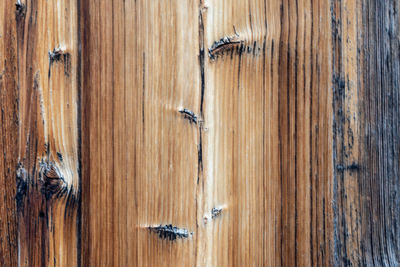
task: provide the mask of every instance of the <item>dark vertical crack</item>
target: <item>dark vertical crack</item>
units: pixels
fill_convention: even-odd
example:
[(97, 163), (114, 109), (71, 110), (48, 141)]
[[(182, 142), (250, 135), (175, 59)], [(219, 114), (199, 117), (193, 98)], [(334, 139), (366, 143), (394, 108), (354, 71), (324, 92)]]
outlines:
[[(201, 84), (200, 113), (200, 118), (204, 118), (203, 110), (204, 102), (205, 80), (205, 64), (204, 41), (204, 26), (202, 10), (202, 1), (200, 1), (199, 20), (199, 57), (200, 73), (201, 77), (200, 78)], [(202, 127), (199, 127), (199, 133), (198, 156), (198, 176), (197, 183), (199, 183), (200, 176), (203, 169), (202, 144)]]
[[(204, 104), (205, 80), (205, 61), (204, 42), (205, 44), (204, 35), (204, 31), (203, 8), (203, 0), (199, 0), (199, 23), (198, 27), (199, 33), (199, 56), (200, 78), (200, 117), (204, 118), (203, 108)], [(198, 149), (198, 163), (197, 184), (195, 201), (196, 207), (196, 231), (198, 231), (199, 225), (199, 205), (198, 200), (200, 192), (200, 188), (199, 184), (203, 169), (202, 142), (202, 126), (198, 127), (199, 138)], [(195, 258), (197, 262), (198, 250), (200, 240), (198, 238), (197, 243), (197, 249), (195, 249)]]
[(205, 64), (204, 43), (204, 27), (202, 11), (200, 8), (199, 15), (199, 50), (200, 48), (199, 55), (200, 72), (201, 76), (201, 92), (200, 109), (201, 117), (203, 117), (203, 106), (204, 100), (205, 80)]

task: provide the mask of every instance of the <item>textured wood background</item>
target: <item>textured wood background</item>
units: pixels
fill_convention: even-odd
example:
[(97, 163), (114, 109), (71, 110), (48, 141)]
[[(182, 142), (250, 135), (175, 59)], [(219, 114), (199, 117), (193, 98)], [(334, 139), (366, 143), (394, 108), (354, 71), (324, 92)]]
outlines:
[(0, 101), (1, 108), (0, 169), (0, 266), (362, 266), (396, 266), (400, 264), (400, 102), (400, 32), (399, 1), (323, 0), (195, 0), (146, 1), (142, 0), (1, 0), (0, 5)]

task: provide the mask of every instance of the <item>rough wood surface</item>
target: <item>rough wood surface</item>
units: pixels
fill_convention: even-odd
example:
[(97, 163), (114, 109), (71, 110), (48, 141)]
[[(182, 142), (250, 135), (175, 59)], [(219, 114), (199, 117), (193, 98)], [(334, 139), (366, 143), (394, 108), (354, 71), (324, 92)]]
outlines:
[[(78, 234), (79, 180), (78, 133), (78, 110), (80, 106), (77, 75), (79, 71), (78, 56), (78, 20), (77, 3), (68, 1), (6, 1), (1, 3), (2, 19), (2, 50), (4, 54), (1, 64), (4, 65), (4, 85), (2, 89), (3, 130), (4, 172), (2, 190), (5, 190), (5, 215), (1, 221), (9, 225), (8, 240), (10, 257), (4, 262), (7, 267), (16, 263), (20, 266), (78, 266), (78, 245), (80, 238)], [(19, 230), (15, 240), (15, 229)]]
[(334, 119), (335, 209), (335, 263), (357, 266), (398, 266), (400, 262), (400, 237), (399, 174), (400, 170), (399, 159), (400, 146), (399, 139), (400, 132), (399, 123), (399, 99), (400, 95), (399, 80), (400, 74), (399, 63), (399, 1), (340, 1), (332, 3), (332, 26), (334, 41), (333, 51), (334, 59), (333, 71), (334, 89)]
[[(96, 266), (101, 262), (107, 264), (149, 266), (164, 264), (168, 265), (197, 266), (307, 265), (332, 263), (333, 212), (331, 204), (332, 174), (331, 60), (330, 9), (329, 2), (303, 1), (293, 4), (289, 1), (254, 1), (244, 2), (219, 0), (210, 2), (178, 1), (163, 2), (117, 1), (98, 3), (92, 0), (84, 4), (82, 15), (90, 14), (82, 27), (86, 38), (83, 43), (84, 113), (83, 163), (83, 220), (87, 227), (82, 255), (89, 255), (83, 262)], [(194, 233), (171, 242), (166, 233), (156, 234), (147, 228), (169, 225)]]
[(248, 0), (197, 0), (143, 1), (132, 0), (86, 1), (4, 0), (0, 2), (0, 79), (1, 128), (0, 193), (0, 266), (346, 266), (373, 265), (397, 266), (400, 260), (399, 159), (399, 3), (395, 1), (327, 0)]
[(198, 3), (191, 1), (161, 1), (157, 2), (141, 1), (86, 1), (82, 9), (87, 18), (82, 26), (83, 36), (90, 36), (85, 39), (82, 54), (84, 59), (83, 70), (84, 83), (82, 88), (84, 105), (83, 161), (89, 163), (83, 165), (83, 220), (88, 226), (83, 244), (83, 266), (155, 266), (164, 264), (190, 266), (195, 262), (198, 236), (195, 234), (173, 241), (165, 237), (169, 234), (150, 230), (158, 226), (172, 225), (188, 232), (197, 232), (197, 224), (198, 158), (199, 130), (200, 122), (196, 123), (180, 112), (186, 108), (198, 116), (200, 105), (200, 72), (198, 56), (199, 47), (198, 20)]
[(1, 111), (0, 124), (1, 131), (0, 152), (0, 196), (3, 196), (0, 200), (0, 266), (17, 266), (18, 261), (17, 226), (15, 195), (16, 191), (16, 168), (18, 157), (17, 147), (18, 145), (18, 92), (17, 77), (16, 34), (14, 10), (6, 7), (14, 5), (12, 0), (0, 1), (0, 107)]

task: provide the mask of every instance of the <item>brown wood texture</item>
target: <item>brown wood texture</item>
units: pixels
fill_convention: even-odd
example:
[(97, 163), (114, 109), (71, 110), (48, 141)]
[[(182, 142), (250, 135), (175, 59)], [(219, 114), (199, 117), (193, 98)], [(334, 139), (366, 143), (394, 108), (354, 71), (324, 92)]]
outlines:
[(101, 0), (2, 0), (0, 4), (0, 88), (1, 119), (0, 202), (0, 266), (373, 266), (395, 266), (400, 263), (399, 130), (399, 3), (395, 1), (327, 0), (214, 0), (171, 0), (167, 1)]
[(2, 202), (6, 216), (2, 217), (2, 223), (9, 225), (8, 239), (9, 247), (2, 250), (4, 266), (76, 266), (78, 262), (78, 245), (80, 238), (78, 234), (79, 180), (78, 134), (79, 86), (77, 76), (80, 71), (78, 61), (78, 39), (79, 35), (77, 3), (66, 1), (7, 1), (1, 4), (2, 20), (2, 59), (4, 82), (2, 89), (2, 118), (4, 162), (3, 188), (6, 202)]
[(0, 150), (1, 154), (0, 159), (0, 194), (2, 197), (0, 201), (0, 265), (5, 266), (17, 266), (18, 258), (18, 234), (15, 204), (16, 184), (16, 167), (18, 160), (18, 154), (17, 150), (18, 142), (18, 89), (16, 76), (17, 76), (16, 34), (14, 9), (6, 8), (14, 3), (9, 0), (0, 2), (0, 12), (1, 16), (0, 23), (0, 104), (1, 114), (0, 123), (1, 133)]
[(399, 82), (400, 73), (399, 48), (400, 21), (398, 1), (339, 1), (332, 4), (333, 53), (334, 107), (334, 122), (335, 206), (335, 262), (345, 265), (364, 266), (398, 266), (400, 262), (400, 238), (399, 173), (400, 169), (399, 116), (399, 101), (400, 97)]
[[(83, 190), (84, 224), (88, 226), (83, 244), (85, 265), (107, 264), (145, 266), (159, 265), (206, 266), (308, 265), (332, 263), (331, 253), (333, 232), (331, 197), (332, 166), (331, 69), (330, 8), (328, 2), (302, 2), (222, 1), (208, 2), (180, 1), (158, 2), (104, 2), (88, 1), (83, 10), (90, 15), (82, 29), (90, 38), (83, 41), (84, 77), (84, 108), (88, 117), (84, 119), (84, 163)], [(163, 240), (148, 230), (149, 226), (170, 224), (194, 232), (187, 239), (175, 241)], [(197, 115), (197, 124), (178, 112), (185, 108)], [(212, 217), (213, 208), (220, 209), (219, 216)]]

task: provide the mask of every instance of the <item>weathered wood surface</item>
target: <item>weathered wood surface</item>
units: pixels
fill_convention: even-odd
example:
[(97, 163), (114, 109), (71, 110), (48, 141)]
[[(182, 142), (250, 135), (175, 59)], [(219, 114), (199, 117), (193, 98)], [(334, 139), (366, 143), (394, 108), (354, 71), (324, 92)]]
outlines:
[[(99, 4), (91, 0), (83, 9), (91, 14), (84, 27), (90, 37), (83, 47), (85, 90), (92, 92), (84, 101), (87, 112), (84, 147), (84, 163), (83, 190), (84, 222), (89, 225), (83, 246), (86, 264), (147, 265), (219, 266), (284, 265), (320, 263), (330, 263), (333, 231), (332, 219), (330, 175), (332, 171), (331, 145), (330, 66), (330, 44), (329, 4), (314, 7), (306, 1), (292, 6), (285, 3), (257, 1), (244, 2), (218, 1), (200, 3), (175, 1), (155, 3), (117, 1)], [(187, 238), (174, 242), (163, 240), (148, 230), (148, 226), (172, 224), (194, 233)], [(320, 40), (318, 48), (311, 45), (314, 40)], [(218, 216), (213, 216), (212, 209), (217, 209)], [(319, 21), (320, 14), (324, 14), (324, 20)]]
[(15, 9), (6, 8), (13, 5), (12, 1), (8, 0), (0, 2), (0, 12), (1, 16), (0, 23), (0, 102), (1, 116), (0, 121), (1, 133), (0, 150), (1, 154), (0, 159), (0, 196), (2, 196), (0, 203), (0, 265), (5, 266), (16, 266), (18, 261), (18, 236), (15, 194), (16, 196), (16, 168), (18, 160), (18, 153), (17, 149), (18, 143), (18, 108), (17, 65), (17, 55), (15, 19), (14, 13)]
[(78, 246), (80, 238), (78, 234), (79, 180), (79, 168), (78, 111), (80, 107), (78, 74), (80, 70), (78, 59), (78, 4), (72, 1), (1, 1), (2, 41), (2, 69), (4, 80), (2, 84), (2, 116), (4, 167), (2, 188), (6, 201), (2, 204), (7, 210), (1, 218), (2, 223), (8, 223), (9, 231), (6, 235), (10, 247), (2, 249), (2, 263), (6, 266), (54, 266), (76, 266), (78, 262)]
[(334, 105), (334, 154), (335, 174), (334, 178), (335, 238), (335, 262), (357, 266), (398, 266), (400, 262), (400, 213), (399, 196), (400, 146), (399, 139), (400, 135), (399, 84), (400, 71), (399, 50), (400, 38), (399, 1), (339, 1), (332, 4), (333, 55)]
[(0, 192), (4, 200), (0, 202), (0, 266), (295, 266), (398, 265), (400, 260), (399, 151), (399, 28), (398, 1), (327, 0), (172, 1), (95, 1), (3, 0), (0, 4), (0, 92), (2, 138), (0, 147), (3, 157), (0, 163)]

